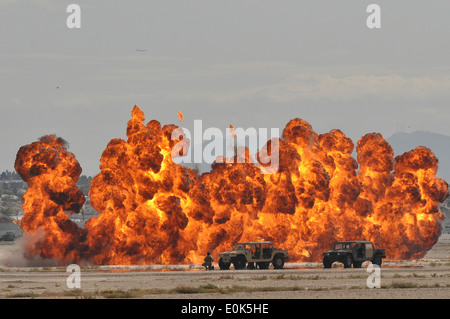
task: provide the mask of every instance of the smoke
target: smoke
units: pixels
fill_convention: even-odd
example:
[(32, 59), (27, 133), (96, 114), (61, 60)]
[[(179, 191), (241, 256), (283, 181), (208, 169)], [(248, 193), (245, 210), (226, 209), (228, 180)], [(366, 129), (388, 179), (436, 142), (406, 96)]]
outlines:
[(13, 245), (2, 245), (0, 249), (0, 267), (47, 267), (56, 266), (61, 263), (59, 260), (50, 258), (44, 258), (38, 255), (31, 255), (30, 252), (35, 246), (45, 239), (45, 232), (40, 228), (35, 234), (28, 233), (24, 233), (24, 236), (16, 240)]

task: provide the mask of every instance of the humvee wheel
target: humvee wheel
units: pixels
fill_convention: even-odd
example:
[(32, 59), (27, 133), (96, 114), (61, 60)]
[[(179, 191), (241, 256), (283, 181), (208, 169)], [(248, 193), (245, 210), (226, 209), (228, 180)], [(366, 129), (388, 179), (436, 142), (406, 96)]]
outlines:
[(273, 260), (272, 263), (274, 268), (277, 269), (282, 269), (284, 265), (284, 258), (282, 256), (278, 255), (276, 255)]
[(381, 259), (380, 255), (375, 255), (372, 261), (372, 263), (377, 265), (381, 267), (382, 261), (382, 257)]
[(323, 260), (324, 269), (325, 268), (331, 268), (332, 264), (332, 263), (329, 259), (328, 257), (324, 257)]
[(230, 263), (224, 262), (221, 257), (219, 260), (219, 268), (222, 270), (229, 270), (230, 266)]
[(344, 264), (344, 268), (350, 268), (352, 267), (353, 259), (352, 261), (352, 256), (349, 254), (348, 254), (345, 259), (343, 263)]
[(236, 257), (235, 256), (233, 263), (234, 267), (236, 270), (240, 269), (244, 269), (246, 265), (246, 260), (244, 256), (240, 255)]

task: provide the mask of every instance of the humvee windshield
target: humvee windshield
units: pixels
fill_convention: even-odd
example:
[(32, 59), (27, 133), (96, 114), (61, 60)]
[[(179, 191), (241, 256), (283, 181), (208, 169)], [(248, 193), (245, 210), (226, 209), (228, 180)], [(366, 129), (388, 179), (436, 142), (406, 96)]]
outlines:
[(355, 242), (350, 242), (342, 243), (344, 242), (340, 242), (335, 244), (335, 249), (350, 249), (356, 247), (356, 248), (360, 248), (361, 246), (362, 245)]
[(263, 249), (268, 248), (273, 248), (273, 245), (268, 243), (262, 243), (264, 244), (258, 243), (253, 244), (245, 243), (238, 243), (234, 245), (233, 248), (234, 251), (247, 249), (251, 249), (253, 250), (257, 248), (261, 248), (261, 245)]
[(233, 246), (233, 249), (234, 251), (239, 250), (250, 249), (251, 247), (252, 246), (248, 244), (238, 243)]
[(351, 247), (351, 243), (336, 243), (335, 245), (335, 249), (350, 249)]

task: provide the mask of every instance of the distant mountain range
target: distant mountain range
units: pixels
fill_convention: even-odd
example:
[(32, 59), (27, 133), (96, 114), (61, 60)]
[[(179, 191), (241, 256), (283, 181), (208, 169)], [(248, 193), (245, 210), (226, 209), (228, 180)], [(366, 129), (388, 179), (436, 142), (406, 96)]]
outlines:
[(424, 146), (430, 149), (435, 154), (439, 161), (439, 165), (437, 175), (438, 177), (443, 179), (450, 183), (450, 136), (424, 131), (416, 131), (411, 133), (407, 133), (399, 132), (386, 139), (393, 149), (395, 156), (400, 155), (419, 146)]

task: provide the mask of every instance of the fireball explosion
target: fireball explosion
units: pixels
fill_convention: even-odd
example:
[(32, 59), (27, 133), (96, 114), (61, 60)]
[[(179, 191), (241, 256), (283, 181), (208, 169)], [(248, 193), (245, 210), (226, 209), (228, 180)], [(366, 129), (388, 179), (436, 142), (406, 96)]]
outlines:
[[(236, 158), (215, 161), (210, 172), (202, 174), (173, 162), (172, 151), (176, 145), (190, 143), (185, 136), (177, 134), (178, 140), (172, 140), (172, 132), (180, 127), (173, 124), (163, 126), (154, 119), (145, 124), (145, 114), (135, 105), (127, 127), (127, 140), (114, 139), (109, 142), (100, 159), (100, 172), (92, 181), (89, 194), (92, 206), (101, 214), (88, 220), (82, 229), (69, 219), (67, 213), (79, 212), (86, 200), (76, 184), (82, 170), (74, 155), (67, 151), (67, 142), (54, 136), (45, 136), (38, 141), (19, 149), (14, 167), (29, 187), (23, 199), (24, 218), (18, 223), (24, 231), (31, 234), (41, 231), (45, 234), (27, 246), (26, 256), (57, 259), (61, 263), (85, 261), (102, 264), (200, 263), (208, 250), (216, 258), (219, 252), (230, 249), (235, 242), (264, 239), (276, 241), (279, 246), (288, 249), (292, 261), (320, 261), (322, 252), (339, 240), (366, 239), (378, 243), (379, 232), (389, 260), (422, 258), (436, 242), (440, 234), (443, 217), (437, 205), (448, 197), (448, 184), (437, 176), (438, 160), (430, 149), (422, 146), (394, 158), (393, 149), (379, 133), (366, 134), (356, 144), (357, 159), (353, 158), (354, 143), (340, 129), (318, 135), (307, 122), (298, 118), (291, 120), (285, 127), (281, 138), (271, 138), (256, 156), (257, 165), (248, 160), (252, 156), (247, 149), (244, 153), (245, 162)], [(265, 175), (261, 171), (274, 149), (279, 152), (278, 170)]]

